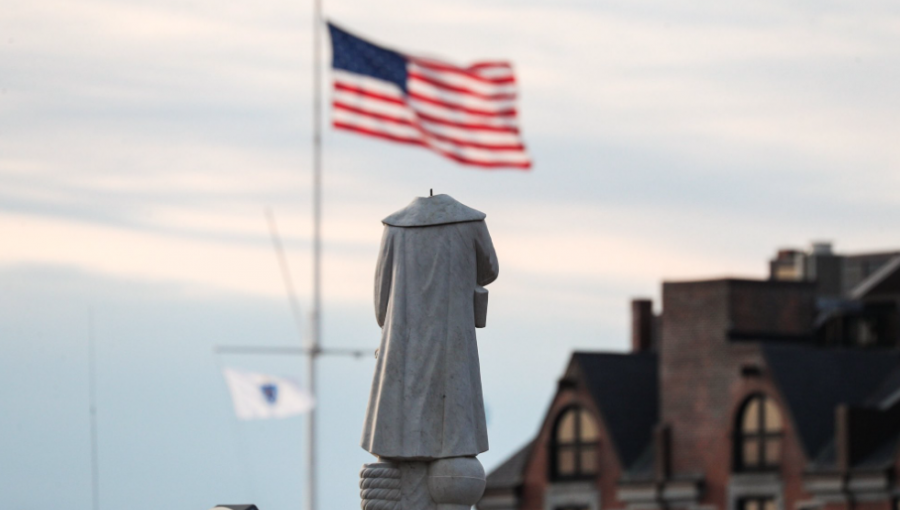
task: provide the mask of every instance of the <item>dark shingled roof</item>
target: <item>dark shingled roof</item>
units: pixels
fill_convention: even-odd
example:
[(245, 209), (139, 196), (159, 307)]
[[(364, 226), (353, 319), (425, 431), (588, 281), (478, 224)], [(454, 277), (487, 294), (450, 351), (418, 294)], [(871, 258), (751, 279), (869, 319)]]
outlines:
[(900, 442), (900, 433), (896, 433), (885, 441), (870, 454), (856, 463), (855, 467), (862, 469), (870, 468), (873, 469), (883, 469), (892, 466), (896, 456), (898, 445)]
[(655, 446), (651, 440), (647, 442), (646, 446), (635, 462), (628, 466), (622, 475), (622, 479), (628, 481), (640, 481), (653, 480), (655, 477)]
[(486, 483), (486, 489), (501, 489), (514, 488), (522, 483), (525, 465), (530, 454), (535, 441), (533, 440), (521, 448), (509, 458), (496, 468), (487, 476)]
[(887, 376), (882, 384), (868, 398), (866, 404), (881, 410), (886, 410), (894, 406), (900, 399), (900, 367), (897, 367), (891, 374)]
[(657, 355), (653, 353), (630, 353), (626, 354), (575, 352), (572, 361), (578, 364), (589, 391), (601, 413), (619, 458), (626, 470), (638, 461), (652, 438), (652, 431), (658, 420), (658, 398)]
[(900, 257), (894, 257), (850, 291), (850, 297), (854, 299), (860, 299), (869, 295), (888, 294), (896, 294), (900, 285)]
[[(884, 469), (892, 466), (900, 443), (900, 432), (890, 436), (882, 442), (869, 453), (862, 458), (855, 461), (852, 468), (861, 470)], [(836, 466), (837, 460), (837, 455), (835, 441), (832, 437), (826, 444), (819, 454), (817, 458), (813, 459), (809, 466), (810, 471), (833, 471)]]
[(834, 436), (835, 410), (840, 403), (858, 407), (866, 404), (874, 393), (884, 386), (900, 363), (900, 352), (895, 350), (825, 349), (809, 347), (777, 345), (763, 345), (764, 356), (791, 414), (803, 447), (809, 457), (821, 461), (833, 456), (826, 451)]

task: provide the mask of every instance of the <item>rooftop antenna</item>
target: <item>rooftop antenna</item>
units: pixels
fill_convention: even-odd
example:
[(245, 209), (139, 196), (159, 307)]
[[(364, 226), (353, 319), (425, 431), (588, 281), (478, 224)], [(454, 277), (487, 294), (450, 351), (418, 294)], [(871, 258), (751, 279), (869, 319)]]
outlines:
[(93, 510), (99, 510), (99, 493), (97, 439), (96, 410), (95, 356), (93, 318), (93, 311), (89, 306), (88, 313), (88, 345), (89, 379), (89, 403), (91, 446), (91, 464), (92, 486), (92, 506)]
[(266, 208), (265, 213), (272, 243), (278, 260), (282, 278), (287, 295), (290, 307), (301, 343), (302, 344), (304, 340), (302, 332), (302, 316), (298, 300), (291, 276), (289, 268), (273, 212), (270, 208)]

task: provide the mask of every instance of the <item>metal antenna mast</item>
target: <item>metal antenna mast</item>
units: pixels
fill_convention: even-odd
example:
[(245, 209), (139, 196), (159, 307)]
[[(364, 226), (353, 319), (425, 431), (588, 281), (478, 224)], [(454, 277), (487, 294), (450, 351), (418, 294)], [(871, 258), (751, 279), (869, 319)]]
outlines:
[[(322, 355), (343, 356), (350, 356), (358, 359), (364, 356), (367, 351), (359, 349), (345, 348), (331, 348), (323, 349), (318, 342), (301, 342), (308, 344), (302, 347), (280, 346), (214, 346), (214, 354), (232, 354), (245, 355), (250, 354), (261, 355), (305, 355), (310, 368), (314, 367), (315, 358)], [(270, 209), (266, 209), (265, 213), (273, 246), (278, 260), (284, 285), (299, 336), (303, 339), (300, 308), (292, 280), (290, 270), (277, 227), (274, 214)], [(308, 483), (315, 484), (315, 455), (309, 453), (314, 444), (314, 427), (308, 427), (308, 437), (309, 441), (307, 455), (309, 474)], [(314, 490), (307, 489), (307, 504), (315, 505)], [(308, 414), (308, 420), (312, 424), (315, 406)], [(315, 400), (314, 388), (310, 386), (309, 390)], [(309, 380), (313, 380), (311, 373)]]
[(93, 510), (99, 510), (99, 482), (97, 444), (96, 401), (95, 352), (94, 342), (93, 311), (89, 307), (88, 314), (88, 335), (89, 391), (89, 402), (91, 445), (91, 464), (92, 486), (92, 506)]
[[(367, 351), (349, 348), (334, 348), (322, 349), (317, 339), (311, 339), (302, 347), (280, 346), (215, 346), (213, 350), (214, 354), (234, 354), (245, 355), (249, 354), (276, 355), (306, 355), (309, 369), (309, 390), (315, 400), (314, 381), (314, 373), (315, 359), (320, 355), (363, 357)], [(299, 336), (303, 339), (300, 308), (292, 280), (290, 270), (277, 227), (274, 214), (269, 208), (265, 212), (273, 247), (278, 260), (284, 285)], [(307, 465), (308, 473), (307, 504), (309, 510), (313, 510), (316, 503), (314, 485), (316, 480), (315, 473), (315, 430), (314, 423), (315, 407), (307, 413), (308, 426)], [(312, 333), (317, 333), (317, 326), (315, 322), (311, 328)], [(311, 314), (315, 320), (318, 316), (315, 310)], [(318, 294), (318, 282), (314, 287)]]

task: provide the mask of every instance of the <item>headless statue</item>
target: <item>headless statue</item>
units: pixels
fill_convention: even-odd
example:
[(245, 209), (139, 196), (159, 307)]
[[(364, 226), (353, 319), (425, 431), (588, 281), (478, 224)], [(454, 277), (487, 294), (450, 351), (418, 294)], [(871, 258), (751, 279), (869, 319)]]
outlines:
[(488, 446), (475, 328), (485, 326), (488, 293), (483, 287), (496, 279), (498, 272), (497, 258), (482, 214), (445, 195), (416, 198), (410, 205), (382, 220), (385, 226), (375, 277), (375, 312), (382, 334), (362, 438), (362, 447), (379, 458), (378, 462), (364, 465), (361, 475), (362, 510), (466, 510), (480, 498), (484, 489), (484, 470), (474, 456), (487, 450)]

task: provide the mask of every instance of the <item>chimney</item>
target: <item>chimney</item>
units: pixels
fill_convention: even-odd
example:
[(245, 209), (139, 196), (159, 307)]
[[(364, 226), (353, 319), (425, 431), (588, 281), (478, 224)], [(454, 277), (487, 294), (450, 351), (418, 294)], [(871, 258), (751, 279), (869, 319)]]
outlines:
[(832, 247), (832, 243), (828, 241), (815, 241), (811, 243), (811, 255), (822, 255), (827, 256), (834, 255)]
[(652, 301), (648, 299), (635, 299), (631, 301), (631, 338), (632, 352), (650, 352), (653, 348), (653, 324), (654, 318), (652, 310)]

